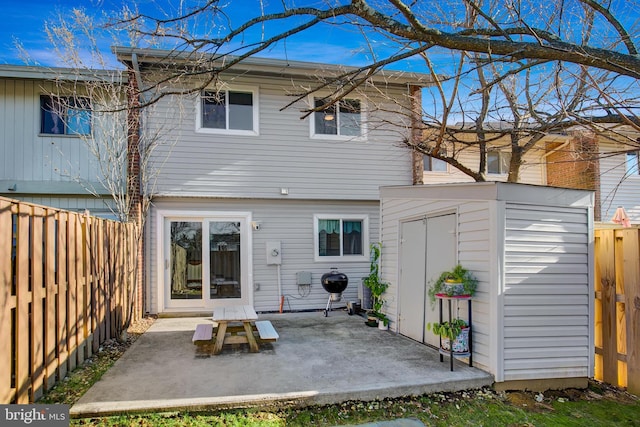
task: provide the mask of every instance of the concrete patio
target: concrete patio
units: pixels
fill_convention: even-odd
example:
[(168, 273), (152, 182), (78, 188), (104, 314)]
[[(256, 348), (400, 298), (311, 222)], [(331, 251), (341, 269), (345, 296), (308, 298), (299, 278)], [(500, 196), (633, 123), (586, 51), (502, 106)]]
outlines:
[(347, 315), (343, 310), (335, 310), (326, 319), (321, 312), (274, 314), (261, 314), (260, 319), (270, 319), (280, 336), (276, 343), (262, 345), (260, 353), (249, 353), (246, 344), (230, 346), (219, 355), (204, 358), (196, 355), (196, 347), (191, 340), (196, 323), (212, 322), (211, 317), (183, 318), (160, 318), (127, 351), (115, 364), (71, 409), (71, 416), (80, 417), (142, 411), (199, 410), (254, 406), (331, 404), (351, 400), (371, 400), (444, 391), (454, 391), (492, 385), (492, 376), (456, 360), (454, 371), (450, 372), (448, 357), (441, 364), (437, 351), (391, 332), (365, 326), (363, 317)]

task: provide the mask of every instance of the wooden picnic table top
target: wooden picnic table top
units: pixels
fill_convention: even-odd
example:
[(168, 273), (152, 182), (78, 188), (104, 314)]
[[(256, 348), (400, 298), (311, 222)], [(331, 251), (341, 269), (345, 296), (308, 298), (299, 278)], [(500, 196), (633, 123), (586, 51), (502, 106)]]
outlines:
[(213, 320), (217, 322), (225, 322), (234, 321), (241, 322), (254, 321), (258, 319), (258, 316), (253, 307), (249, 305), (240, 305), (236, 306), (215, 307), (213, 311)]

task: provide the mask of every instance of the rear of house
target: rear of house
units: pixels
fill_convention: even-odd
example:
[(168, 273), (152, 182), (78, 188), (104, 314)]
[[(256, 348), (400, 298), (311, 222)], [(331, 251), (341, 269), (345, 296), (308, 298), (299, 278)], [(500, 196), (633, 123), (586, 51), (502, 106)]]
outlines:
[[(360, 91), (347, 95), (336, 107), (304, 116), (306, 111), (321, 104), (328, 91), (305, 96), (286, 108), (304, 88), (317, 84), (317, 78), (338, 72), (339, 67), (252, 58), (222, 74), (216, 83), (191, 96), (162, 98), (143, 119), (143, 131), (161, 135), (165, 142), (154, 159), (160, 165), (147, 224), (147, 310), (152, 313), (207, 312), (216, 305), (251, 304), (259, 311), (324, 309), (329, 295), (320, 284), (321, 275), (335, 268), (350, 277), (342, 302), (357, 298), (361, 279), (369, 270), (369, 244), (379, 240), (379, 186), (412, 184), (412, 155), (402, 142), (410, 136), (410, 107), (409, 84), (426, 84), (426, 76), (387, 75), (374, 78)], [(146, 74), (165, 54), (155, 51), (136, 52), (143, 86)], [(133, 51), (120, 50), (119, 60), (129, 63)]]

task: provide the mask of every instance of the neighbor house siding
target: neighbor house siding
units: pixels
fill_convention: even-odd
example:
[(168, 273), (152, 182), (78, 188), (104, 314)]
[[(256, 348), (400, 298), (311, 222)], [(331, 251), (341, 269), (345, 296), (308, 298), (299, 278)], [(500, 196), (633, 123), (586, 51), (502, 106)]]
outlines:
[(55, 182), (75, 182), (79, 180), (90, 182), (96, 182), (96, 165), (85, 144), (81, 138), (72, 136), (40, 135), (40, 95), (53, 90), (53, 86), (45, 81), (14, 79), (0, 79), (0, 128), (0, 182), (17, 182), (17, 192), (29, 185), (34, 191), (43, 183), (55, 187)]
[(589, 218), (586, 210), (551, 206), (537, 206), (507, 203), (505, 228), (503, 309), (504, 317), (504, 381), (543, 378), (587, 377), (589, 373), (589, 319), (591, 306), (589, 300)]
[(602, 209), (601, 221), (606, 222), (610, 222), (618, 206), (623, 206), (633, 223), (640, 223), (640, 175), (636, 174), (628, 176), (626, 174), (625, 161), (625, 154), (610, 155), (613, 152), (619, 152), (627, 147), (615, 146), (611, 144), (600, 144), (600, 150), (601, 154), (600, 159), (601, 210)]
[[(279, 306), (277, 266), (266, 264), (266, 241), (280, 241), (282, 250), (281, 281), (285, 301), (284, 311), (315, 310), (325, 307), (329, 294), (322, 288), (320, 278), (334, 266), (349, 277), (349, 284), (343, 295), (342, 301), (334, 304), (334, 307), (344, 307), (346, 301), (357, 299), (361, 278), (367, 275), (369, 270), (368, 262), (314, 262), (313, 215), (319, 213), (342, 214), (366, 214), (369, 218), (369, 229), (370, 241), (378, 241), (379, 219), (378, 202), (305, 201), (287, 200), (270, 201), (265, 200), (211, 199), (157, 199), (152, 209), (151, 218), (155, 217), (157, 210), (177, 211), (194, 210), (201, 211), (204, 216), (213, 212), (251, 212), (252, 220), (261, 223), (260, 230), (252, 231), (253, 282), (250, 287), (253, 297), (254, 306), (257, 311), (277, 311)], [(150, 261), (149, 275), (147, 284), (150, 295), (148, 309), (153, 313), (162, 312), (163, 308), (157, 306), (159, 284), (163, 283), (163, 278), (157, 277), (158, 250), (161, 250), (157, 236), (156, 221), (149, 221), (151, 244), (149, 249)], [(296, 283), (296, 274), (299, 270), (312, 272), (312, 284), (310, 288), (299, 288)]]
[[(540, 150), (532, 150), (524, 154), (523, 163), (520, 169), (520, 173), (519, 182), (528, 184), (541, 185), (546, 184), (546, 174), (544, 164), (544, 160), (541, 156)], [(461, 182), (473, 182), (473, 179), (452, 166), (448, 166), (448, 172), (424, 172), (424, 184), (435, 184)], [(458, 160), (463, 164), (469, 167), (473, 170), (478, 170), (479, 164), (479, 151), (470, 149), (460, 153)], [(508, 175), (497, 175), (491, 174), (486, 176), (488, 181), (506, 181)]]
[[(247, 136), (201, 133), (195, 132), (196, 98), (192, 97), (178, 102), (174, 99), (162, 99), (149, 119), (148, 128), (153, 132), (161, 130), (164, 145), (156, 153), (162, 165), (156, 187), (157, 194), (164, 196), (196, 196), (250, 198), (280, 198), (280, 188), (288, 188), (289, 198), (308, 199), (377, 200), (379, 185), (411, 184), (411, 156), (401, 141), (410, 134), (400, 115), (375, 111), (367, 113), (370, 120), (382, 116), (396, 123), (390, 128), (369, 126), (366, 141), (354, 140), (335, 141), (310, 137), (309, 118), (303, 119), (303, 112), (308, 106), (306, 100), (284, 109), (292, 98), (286, 94), (299, 90), (287, 79), (236, 77), (231, 84), (259, 87), (259, 135)], [(407, 89), (396, 87), (389, 92), (394, 99), (402, 101)], [(392, 110), (398, 108), (391, 103), (387, 107)], [(378, 102), (363, 102), (373, 106)]]

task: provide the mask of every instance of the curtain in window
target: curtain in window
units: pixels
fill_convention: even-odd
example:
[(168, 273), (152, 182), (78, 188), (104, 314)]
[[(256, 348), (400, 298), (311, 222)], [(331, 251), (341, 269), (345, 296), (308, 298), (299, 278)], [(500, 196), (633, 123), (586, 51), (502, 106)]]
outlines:
[(319, 256), (340, 256), (340, 220), (324, 219), (318, 220), (319, 246)]
[(343, 255), (359, 255), (363, 254), (362, 249), (362, 221), (343, 221)]

